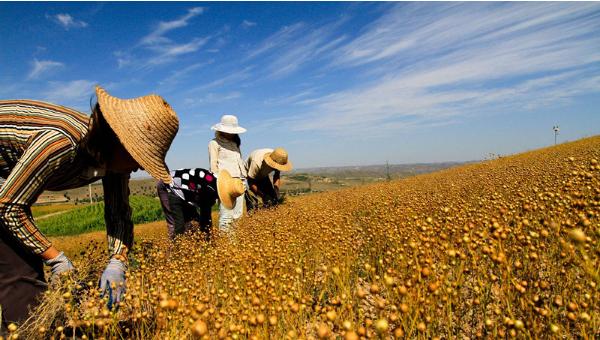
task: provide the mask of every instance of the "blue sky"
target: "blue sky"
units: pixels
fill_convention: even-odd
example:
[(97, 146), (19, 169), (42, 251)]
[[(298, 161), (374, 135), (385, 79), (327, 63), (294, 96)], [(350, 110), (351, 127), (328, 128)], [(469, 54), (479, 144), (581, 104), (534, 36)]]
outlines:
[(180, 131), (166, 159), (171, 167), (207, 167), (207, 142), (214, 136), (210, 128), (224, 114), (235, 114), (248, 132), (241, 137), (244, 157), (255, 148), (286, 146), (296, 167), (401, 163), (477, 160), (492, 154), (510, 154), (553, 144), (552, 125), (560, 125), (559, 142), (600, 134), (600, 3), (212, 3), (198, 2), (162, 3), (0, 3), (0, 98), (30, 98), (59, 103), (89, 113), (89, 104), (95, 83), (104, 86), (115, 96), (126, 98), (155, 93), (162, 95), (174, 108), (180, 117)]

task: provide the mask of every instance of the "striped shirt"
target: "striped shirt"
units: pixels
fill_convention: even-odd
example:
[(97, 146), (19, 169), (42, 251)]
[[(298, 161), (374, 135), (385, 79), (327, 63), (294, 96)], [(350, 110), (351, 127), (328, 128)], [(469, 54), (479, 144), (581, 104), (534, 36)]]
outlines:
[(129, 192), (129, 174), (105, 174), (105, 169), (96, 165), (83, 149), (79, 148), (80, 143), (87, 133), (90, 120), (89, 116), (68, 108), (43, 102), (27, 100), (0, 100), (0, 177), (6, 179), (0, 188), (0, 232), (6, 232), (14, 237), (26, 248), (37, 254), (41, 254), (51, 246), (51, 242), (43, 235), (34, 223), (30, 208), (44, 190), (62, 190), (76, 188), (102, 179), (104, 190), (105, 216), (110, 254), (122, 254), (131, 247), (133, 240), (133, 225), (131, 221), (131, 211), (128, 200)]

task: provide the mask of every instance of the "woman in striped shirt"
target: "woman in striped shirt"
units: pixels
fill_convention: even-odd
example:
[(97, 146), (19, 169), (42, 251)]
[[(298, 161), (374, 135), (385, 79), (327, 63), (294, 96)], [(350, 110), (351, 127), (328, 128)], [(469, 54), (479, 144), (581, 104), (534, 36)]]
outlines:
[(133, 227), (128, 199), (129, 193), (128, 185), (130, 173), (142, 167), (157, 179), (170, 182), (170, 177), (163, 159), (178, 129), (177, 115), (161, 97), (154, 95), (125, 100), (111, 96), (99, 87), (95, 87), (98, 100), (90, 117), (69, 108), (43, 102), (27, 100), (0, 100), (0, 177), (6, 179), (0, 188), (0, 306), (4, 323), (22, 321), (27, 315), (28, 309), (35, 305), (39, 296), (46, 288), (42, 264), (51, 265), (52, 279), (74, 268), (70, 260), (43, 235), (35, 224), (30, 207), (44, 190), (63, 190), (82, 186), (101, 179), (103, 183), (109, 260), (100, 282), (101, 290), (108, 295), (109, 307), (120, 300), (125, 288), (125, 272), (127, 268), (127, 252), (133, 244)]

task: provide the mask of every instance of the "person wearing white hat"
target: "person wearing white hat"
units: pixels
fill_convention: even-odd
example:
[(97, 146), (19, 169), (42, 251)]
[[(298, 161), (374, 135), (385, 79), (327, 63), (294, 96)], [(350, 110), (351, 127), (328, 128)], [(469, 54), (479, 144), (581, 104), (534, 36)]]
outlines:
[[(218, 173), (222, 170), (227, 170), (230, 175), (234, 178), (240, 178), (246, 185), (246, 167), (242, 159), (240, 147), (241, 141), (239, 134), (246, 132), (245, 128), (239, 126), (237, 117), (233, 115), (223, 115), (220, 122), (210, 128), (215, 131), (215, 138), (208, 143), (210, 171), (214, 173)], [(236, 198), (235, 204), (233, 208), (229, 208), (221, 202), (219, 209), (219, 229), (224, 232), (229, 232), (232, 223), (243, 215), (244, 194)]]
[(100, 290), (108, 299), (109, 308), (120, 301), (125, 291), (125, 281), (128, 265), (127, 254), (133, 243), (133, 226), (129, 201), (129, 173), (144, 168), (152, 177), (172, 183), (164, 158), (179, 128), (178, 116), (162, 97), (155, 94), (131, 99), (122, 99), (111, 96), (103, 88), (96, 86), (97, 103), (92, 107), (92, 116), (62, 106), (34, 100), (0, 100), (0, 177), (6, 179), (0, 189), (0, 309), (3, 323), (24, 321), (32, 307), (40, 302), (39, 297), (47, 287), (44, 275), (44, 264), (50, 267), (52, 281), (75, 268), (72, 262), (39, 230), (29, 208), (44, 190), (62, 190), (79, 187), (101, 180), (104, 191), (104, 205), (109, 259), (99, 281)]
[[(280, 171), (290, 171), (292, 168), (292, 164), (289, 160), (287, 151), (283, 148), (278, 147), (274, 149), (266, 148), (253, 151), (246, 161), (247, 171), (247, 178), (249, 186), (249, 191), (246, 198), (247, 209), (251, 210), (258, 207), (258, 196), (262, 201), (264, 207), (276, 205), (280, 202), (279, 190), (280, 186)], [(272, 182), (269, 176), (273, 171), (273, 177)]]

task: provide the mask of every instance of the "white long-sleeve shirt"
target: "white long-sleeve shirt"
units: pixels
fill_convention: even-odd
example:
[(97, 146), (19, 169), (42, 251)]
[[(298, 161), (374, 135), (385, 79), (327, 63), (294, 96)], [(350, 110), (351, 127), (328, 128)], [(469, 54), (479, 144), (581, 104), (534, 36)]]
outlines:
[(216, 137), (208, 143), (210, 171), (216, 174), (221, 170), (227, 170), (232, 177), (245, 178), (247, 177), (247, 173), (245, 165), (242, 159), (240, 148), (236, 144), (235, 142), (221, 137)]

